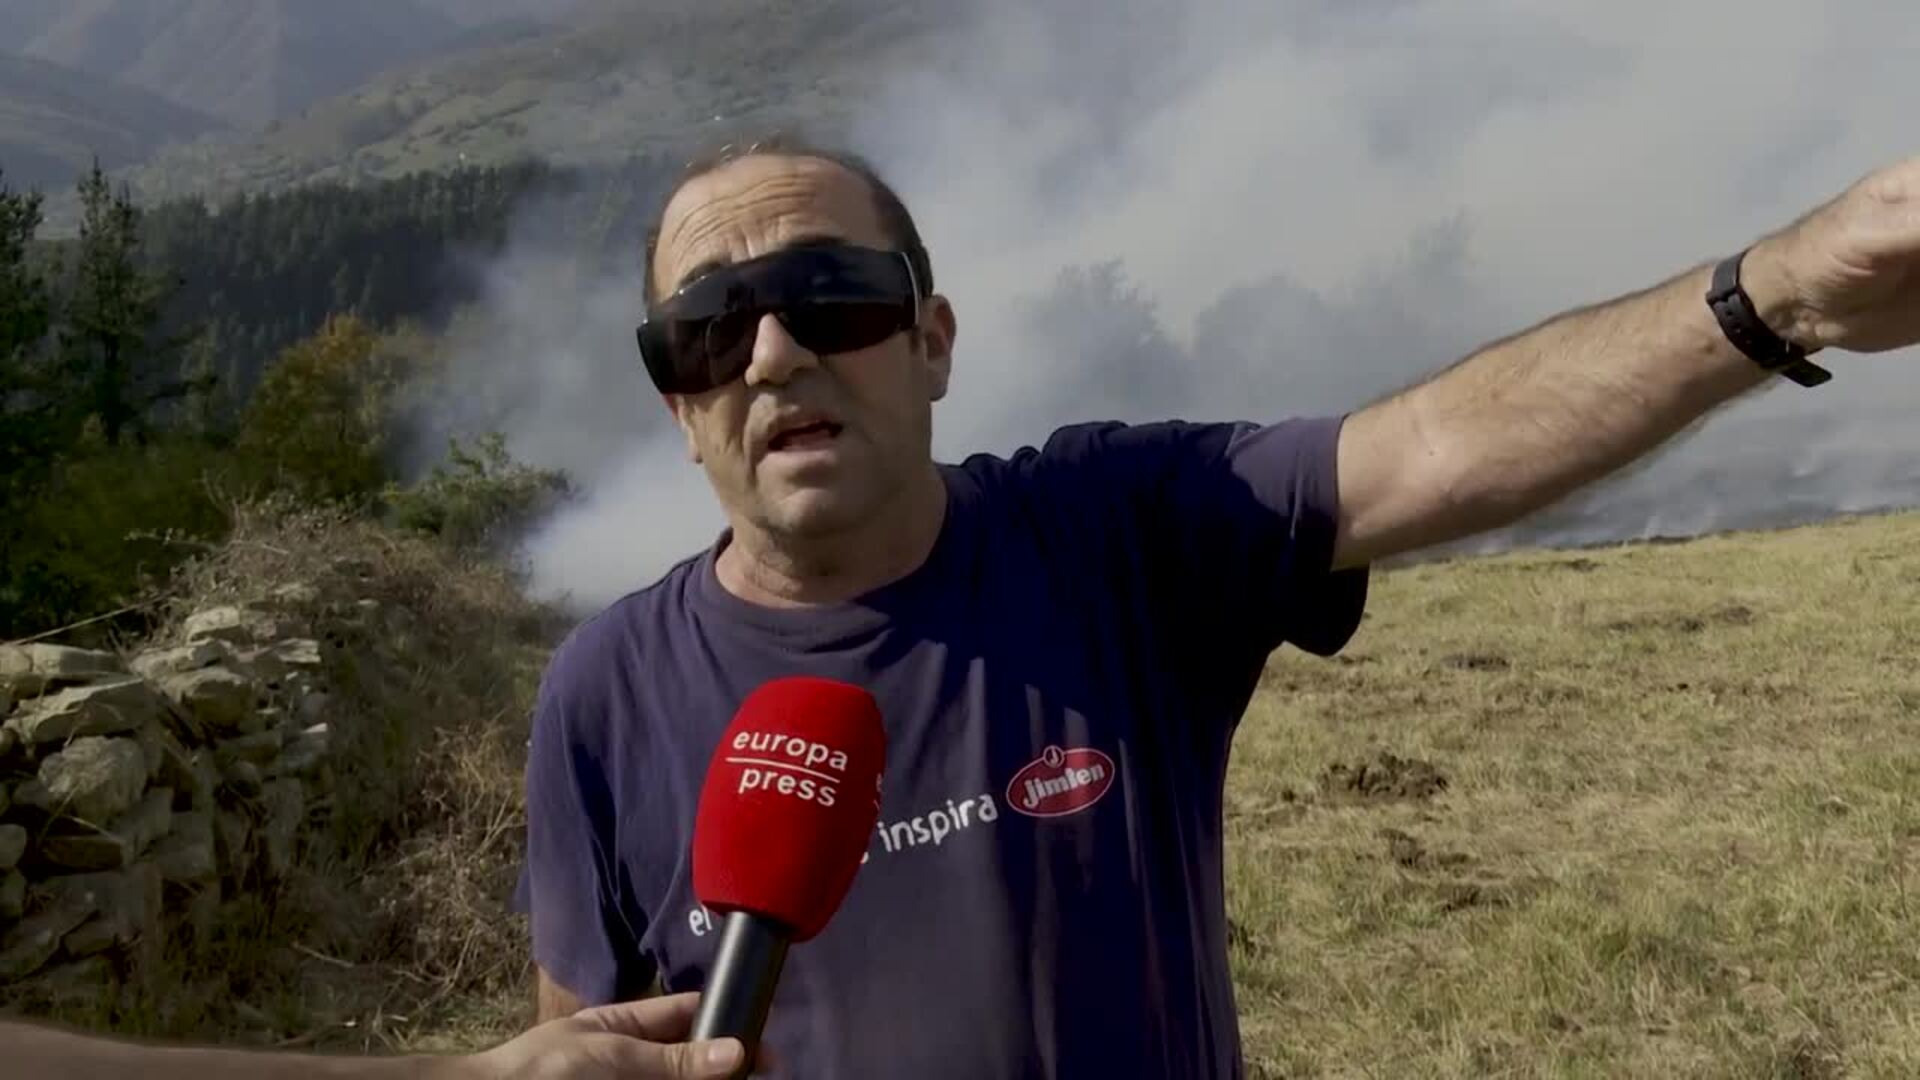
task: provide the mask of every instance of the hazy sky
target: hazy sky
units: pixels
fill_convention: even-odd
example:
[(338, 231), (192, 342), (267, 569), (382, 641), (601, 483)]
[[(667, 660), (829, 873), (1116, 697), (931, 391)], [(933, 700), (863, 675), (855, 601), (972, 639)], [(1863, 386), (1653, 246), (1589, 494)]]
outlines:
[[(1070, 421), (1111, 418), (1267, 419), (1352, 408), (1553, 312), (1651, 284), (1691, 264), (1729, 252), (1831, 195), (1872, 167), (1920, 150), (1911, 104), (1920, 97), (1920, 20), (1896, 0), (1788, 4), (1730, 0), (1511, 0), (1346, 0), (1280, 5), (1261, 0), (1052, 0), (1047, 4), (982, 4), (975, 29), (951, 37), (944, 64), (875, 95), (857, 142), (895, 180), (918, 217), (961, 323), (952, 395), (935, 409), (937, 453), (1008, 452)], [(672, 437), (631, 352), (638, 281), (562, 286), (524, 261), (507, 260), (493, 298), (538, 352), (546, 390), (526, 404), (512, 434), (520, 453), (573, 468), (592, 482), (590, 495), (534, 542), (537, 585), (594, 606), (643, 584), (710, 541), (722, 523), (701, 474)], [(1534, 522), (1522, 539), (1567, 541), (1695, 531), (1920, 500), (1920, 370), (1902, 353), (1888, 357), (1829, 356), (1838, 377), (1813, 392), (1786, 383), (1733, 406), (1646, 467)], [(610, 363), (631, 385), (605, 385)]]

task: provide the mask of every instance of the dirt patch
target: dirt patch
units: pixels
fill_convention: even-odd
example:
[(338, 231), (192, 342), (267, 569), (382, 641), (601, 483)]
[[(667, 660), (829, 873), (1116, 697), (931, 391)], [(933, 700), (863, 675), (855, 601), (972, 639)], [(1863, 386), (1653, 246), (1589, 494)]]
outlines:
[(1512, 667), (1511, 661), (1504, 656), (1495, 653), (1477, 652), (1448, 654), (1440, 659), (1441, 666), (1457, 670), (1474, 671), (1507, 671)]
[(1448, 778), (1430, 762), (1417, 759), (1406, 759), (1382, 751), (1373, 760), (1356, 763), (1333, 763), (1322, 770), (1319, 779), (1320, 795), (1333, 802), (1382, 802), (1429, 799), (1446, 790), (1449, 784)]
[(1423, 905), (1445, 915), (1479, 909), (1504, 909), (1521, 905), (1543, 892), (1547, 885), (1546, 879), (1531, 876), (1509, 877), (1493, 874), (1431, 879), (1410, 878), (1401, 883), (1398, 890), (1403, 899)]
[(1549, 879), (1533, 874), (1511, 875), (1477, 864), (1481, 861), (1469, 853), (1434, 849), (1419, 838), (1400, 829), (1390, 827), (1378, 829), (1374, 835), (1383, 842), (1384, 856), (1402, 870), (1390, 891), (1398, 900), (1447, 915), (1476, 909), (1497, 909), (1519, 906), (1548, 888)]
[(1597, 560), (1584, 557), (1577, 557), (1532, 563), (1517, 564), (1515, 569), (1528, 572), (1548, 572), (1563, 571), (1577, 573), (1587, 573), (1599, 569), (1601, 565)]
[(1728, 604), (1697, 613), (1657, 613), (1613, 621), (1603, 625), (1606, 630), (1614, 632), (1636, 632), (1653, 630), (1689, 634), (1699, 633), (1710, 628), (1750, 625), (1757, 619), (1756, 613), (1744, 604)]
[(1699, 694), (1711, 702), (1723, 699), (1758, 700), (1773, 704), (1808, 696), (1807, 689), (1789, 677), (1770, 675), (1751, 680), (1735, 680), (1715, 677), (1698, 680), (1685, 680), (1664, 685), (1668, 692)]
[(1230, 793), (1226, 799), (1225, 816), (1229, 821), (1250, 821), (1264, 825), (1278, 825), (1296, 821), (1305, 816), (1309, 809), (1307, 801), (1302, 799), (1293, 789), (1283, 787), (1276, 796), (1242, 793)]
[(1376, 835), (1385, 841), (1388, 857), (1399, 866), (1412, 870), (1436, 870), (1455, 869), (1474, 862), (1472, 855), (1461, 852), (1430, 850), (1419, 838), (1395, 828), (1382, 828)]

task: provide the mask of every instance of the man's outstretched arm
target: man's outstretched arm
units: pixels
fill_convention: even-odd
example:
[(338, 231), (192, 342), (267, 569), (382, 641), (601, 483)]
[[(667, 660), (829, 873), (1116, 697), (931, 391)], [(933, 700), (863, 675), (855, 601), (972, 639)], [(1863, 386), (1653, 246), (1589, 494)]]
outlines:
[[(1342, 434), (1338, 458), (1341, 522), (1334, 563), (1348, 568), (1504, 526), (1642, 457), (1710, 411), (1773, 378), (1726, 340), (1706, 302), (1713, 267), (1707, 263), (1640, 293), (1568, 313), (1482, 349), (1431, 380), (1352, 414)], [(1740, 279), (1763, 321), (1781, 337), (1805, 347), (1882, 351), (1920, 341), (1920, 158), (1878, 171), (1801, 219), (1756, 243), (1746, 255)]]

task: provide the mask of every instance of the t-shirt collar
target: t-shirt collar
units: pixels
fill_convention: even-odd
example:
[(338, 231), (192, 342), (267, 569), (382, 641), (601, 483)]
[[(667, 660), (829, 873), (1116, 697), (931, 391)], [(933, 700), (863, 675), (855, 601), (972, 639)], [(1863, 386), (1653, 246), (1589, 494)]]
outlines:
[(782, 638), (786, 643), (824, 649), (872, 634), (937, 602), (946, 568), (955, 558), (963, 536), (974, 527), (966, 512), (968, 502), (957, 489), (953, 470), (942, 468), (947, 490), (947, 507), (940, 532), (926, 559), (909, 574), (849, 600), (799, 608), (776, 608), (754, 603), (729, 591), (718, 578), (717, 559), (734, 538), (731, 527), (723, 527), (712, 544), (698, 557), (691, 576), (691, 599), (700, 612)]

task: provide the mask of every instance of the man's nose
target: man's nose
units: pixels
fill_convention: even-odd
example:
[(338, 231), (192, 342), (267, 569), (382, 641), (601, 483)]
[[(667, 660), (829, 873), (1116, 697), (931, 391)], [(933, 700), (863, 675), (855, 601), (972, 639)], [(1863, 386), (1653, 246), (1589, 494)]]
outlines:
[(785, 384), (797, 371), (818, 366), (818, 357), (795, 341), (777, 317), (768, 313), (762, 317), (756, 329), (751, 359), (745, 378), (748, 385), (767, 383), (776, 385)]

